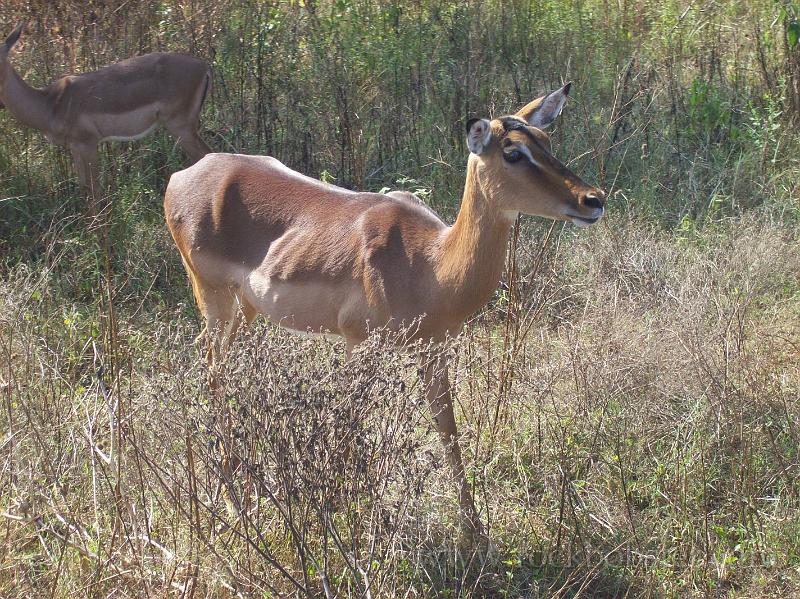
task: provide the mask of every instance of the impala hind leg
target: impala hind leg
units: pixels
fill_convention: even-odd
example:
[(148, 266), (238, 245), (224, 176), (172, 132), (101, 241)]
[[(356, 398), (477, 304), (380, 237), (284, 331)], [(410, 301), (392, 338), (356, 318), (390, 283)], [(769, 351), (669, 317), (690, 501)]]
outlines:
[(213, 150), (203, 141), (198, 132), (200, 116), (204, 103), (211, 89), (211, 71), (205, 74), (202, 86), (197, 88), (197, 91), (188, 109), (182, 107), (179, 111), (169, 115), (163, 115), (160, 119), (164, 125), (186, 152), (192, 164), (198, 161)]
[(165, 127), (181, 146), (184, 150), (193, 164), (202, 158), (207, 154), (212, 152), (211, 148), (202, 140), (197, 130), (198, 122), (190, 122), (186, 120), (180, 120), (172, 119), (163, 123)]
[[(206, 322), (203, 334), (207, 345), (206, 359), (209, 369), (209, 384), (214, 400), (223, 400), (221, 371), (225, 352), (233, 340), (242, 321), (249, 325), (256, 316), (256, 310), (249, 304), (241, 300), (230, 287), (218, 288), (207, 285), (195, 274), (185, 259), (184, 261), (198, 306)], [(243, 459), (237, 451), (234, 432), (235, 418), (227, 401), (220, 401), (216, 410), (218, 436), (215, 441), (220, 457), (219, 467), (221, 476), (218, 489), (225, 503), (228, 513), (232, 519), (237, 519), (248, 505), (248, 490), (251, 483), (246, 481), (243, 492), (237, 494), (235, 481), (239, 478)]]
[(257, 315), (257, 310), (230, 287), (217, 288), (205, 284), (193, 271), (185, 259), (184, 264), (190, 279), (196, 302), (205, 322), (205, 326), (196, 339), (196, 343), (204, 339), (207, 345), (206, 360), (211, 372), (212, 378), (216, 376), (216, 370), (235, 337), (240, 327), (243, 323), (248, 327)]
[(206, 354), (206, 361), (213, 372), (219, 367), (223, 356), (238, 328), (238, 320), (236, 295), (228, 288), (217, 289), (205, 287), (194, 278), (193, 286), (198, 303), (205, 320)]
[(244, 324), (246, 328), (251, 324), (257, 315), (257, 310), (240, 296), (236, 295), (236, 309), (234, 317), (223, 347), (223, 351), (227, 350), (235, 338), (241, 325)]
[(69, 147), (74, 163), (81, 188), (87, 196), (89, 200), (89, 210), (90, 216), (94, 218), (98, 216), (98, 201), (101, 195), (98, 166), (98, 156), (97, 145), (92, 143), (71, 143)]
[(476, 509), (472, 492), (466, 478), (453, 408), (452, 395), (448, 374), (447, 357), (439, 353), (422, 352), (420, 359), (421, 373), (428, 403), (455, 481), (459, 491), (459, 500), (462, 522), (466, 532), (472, 536), (485, 537), (484, 530)]

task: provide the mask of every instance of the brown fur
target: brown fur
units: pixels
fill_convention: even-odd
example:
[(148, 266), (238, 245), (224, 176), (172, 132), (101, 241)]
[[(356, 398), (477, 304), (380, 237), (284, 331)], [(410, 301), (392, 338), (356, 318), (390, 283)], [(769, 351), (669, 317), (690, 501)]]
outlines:
[[(202, 296), (227, 298), (203, 313), (213, 326), (233, 320), (238, 305), (248, 306), (286, 327), (343, 335), (352, 346), (364, 339), (371, 327), (401, 328), (421, 318), (421, 324), (414, 337), (438, 340), (457, 334), (466, 318), (488, 301), (499, 280), (504, 263), (508, 233), (517, 211), (560, 219), (587, 212), (581, 201), (587, 193), (603, 194), (585, 183), (549, 154), (549, 138), (540, 130), (504, 132), (500, 121), (493, 122), (494, 141), (481, 156), (470, 158), (461, 212), (451, 228), (411, 194), (394, 193), (387, 195), (352, 192), (305, 177), (269, 157), (215, 154), (172, 176), (164, 199), (167, 223)], [(506, 164), (500, 155), (505, 147), (525, 145), (536, 160), (548, 168), (544, 171), (527, 164)]]
[[(602, 212), (603, 193), (582, 181), (549, 153), (549, 139), (543, 131), (516, 121), (510, 124), (525, 128), (508, 130), (500, 119), (491, 122), (491, 139), (469, 161), (460, 212), (454, 225), (448, 226), (411, 194), (396, 191), (388, 195), (354, 192), (329, 185), (290, 170), (274, 158), (211, 153), (191, 167), (172, 175), (163, 201), (167, 223), (183, 259), (210, 337), (209, 361), (213, 363), (236, 332), (242, 312), (247, 323), (261, 312), (280, 325), (305, 331), (337, 333), (347, 339), (348, 351), (378, 326), (396, 330), (420, 320), (411, 337), (438, 342), (458, 333), (467, 317), (487, 303), (499, 280), (504, 264), (509, 231), (519, 212), (563, 220), (594, 222)], [(467, 524), (475, 532), (481, 528), (464, 474), (444, 356), (426, 357), (422, 370), (429, 402), (460, 489), (461, 504)], [(540, 167), (526, 160), (509, 164), (502, 152), (524, 146)], [(484, 122), (477, 130), (488, 131)], [(525, 108), (519, 116), (527, 119)]]

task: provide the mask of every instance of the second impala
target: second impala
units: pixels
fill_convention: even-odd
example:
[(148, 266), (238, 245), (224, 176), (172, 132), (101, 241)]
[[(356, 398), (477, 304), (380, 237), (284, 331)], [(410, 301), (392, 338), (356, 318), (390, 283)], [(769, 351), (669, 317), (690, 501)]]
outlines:
[(11, 66), (10, 55), (24, 28), (24, 23), (20, 23), (0, 46), (0, 108), (4, 107), (23, 124), (42, 131), (50, 142), (68, 147), (72, 155), (81, 185), (94, 201), (99, 193), (98, 174), (98, 143), (111, 140), (123, 141), (137, 139), (148, 133), (158, 123), (162, 123), (183, 147), (193, 163), (211, 151), (197, 132), (199, 115), (211, 82), (210, 67), (200, 59), (176, 53), (152, 53), (128, 59), (93, 72), (62, 77), (43, 89), (30, 87)]
[[(418, 321), (413, 337), (438, 342), (459, 332), (468, 316), (485, 305), (499, 282), (504, 264), (509, 233), (519, 212), (586, 226), (596, 222), (604, 213), (604, 192), (582, 180), (552, 155), (549, 137), (544, 131), (559, 115), (569, 93), (569, 84), (524, 106), (517, 114), (491, 120), (475, 119), (467, 124), (467, 142), (470, 153), (460, 211), (454, 225), (449, 226), (410, 194), (382, 194), (354, 192), (308, 178), (270, 157), (212, 154), (170, 178), (164, 202), (167, 223), (183, 259), (210, 337), (209, 360), (213, 364), (235, 333), (242, 315), (248, 324), (259, 312), (282, 326), (307, 331), (336, 333), (346, 340), (348, 353), (376, 327), (398, 329)], [(423, 368), (428, 398), (460, 490), (461, 508), (470, 528), (481, 528), (464, 474), (444, 356), (438, 356)]]

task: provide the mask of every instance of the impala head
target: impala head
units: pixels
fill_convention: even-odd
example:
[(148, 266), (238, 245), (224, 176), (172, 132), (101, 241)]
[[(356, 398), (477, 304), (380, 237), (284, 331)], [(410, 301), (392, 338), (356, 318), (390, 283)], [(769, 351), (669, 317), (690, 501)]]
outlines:
[[(26, 23), (23, 22), (18, 24), (6, 39), (4, 43), (0, 47), (0, 86), (2, 86), (11, 67), (9, 60), (10, 53), (13, 47), (17, 43)], [(0, 108), (3, 107), (2, 101), (0, 101)]]
[(568, 221), (580, 226), (587, 226), (594, 223), (603, 215), (605, 196), (603, 191), (585, 182), (552, 155), (549, 135), (544, 131), (559, 115), (566, 101), (571, 82), (561, 88), (529, 103), (515, 114), (491, 120), (474, 118), (467, 123), (468, 146), (472, 154), (470, 158), (471, 168), (476, 168), (481, 188), (490, 191), (491, 198), (496, 198), (499, 208), (513, 213), (517, 212), (559, 220)]

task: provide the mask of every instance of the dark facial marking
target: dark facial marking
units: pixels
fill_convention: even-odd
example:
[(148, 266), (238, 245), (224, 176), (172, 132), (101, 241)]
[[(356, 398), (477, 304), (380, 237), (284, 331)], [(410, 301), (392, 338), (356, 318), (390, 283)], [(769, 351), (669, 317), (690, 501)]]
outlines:
[(517, 117), (508, 116), (506, 117), (502, 117), (500, 120), (506, 133), (515, 130), (520, 130), (525, 132), (529, 134), (530, 132), (527, 130), (528, 124), (521, 119)]
[[(543, 144), (531, 130), (527, 123), (518, 117), (510, 116), (499, 118), (507, 135), (514, 130), (522, 133), (542, 152), (544, 161), (562, 178), (567, 179), (577, 177), (567, 167), (553, 156), (550, 149)], [(504, 151), (503, 158), (510, 162), (515, 162), (516, 156), (511, 156), (512, 160), (508, 160), (507, 152), (509, 147), (513, 145), (513, 141), (506, 136), (500, 144)], [(532, 169), (538, 170), (535, 164), (529, 164)]]
[(545, 147), (535, 135), (531, 132), (527, 123), (517, 117), (504, 117), (500, 119), (506, 134), (510, 133), (512, 131), (517, 131), (521, 132), (534, 142), (537, 147), (549, 155), (549, 149)]
[(480, 120), (479, 118), (471, 118), (467, 121), (466, 126), (466, 130), (468, 134), (471, 130), (473, 124)]

